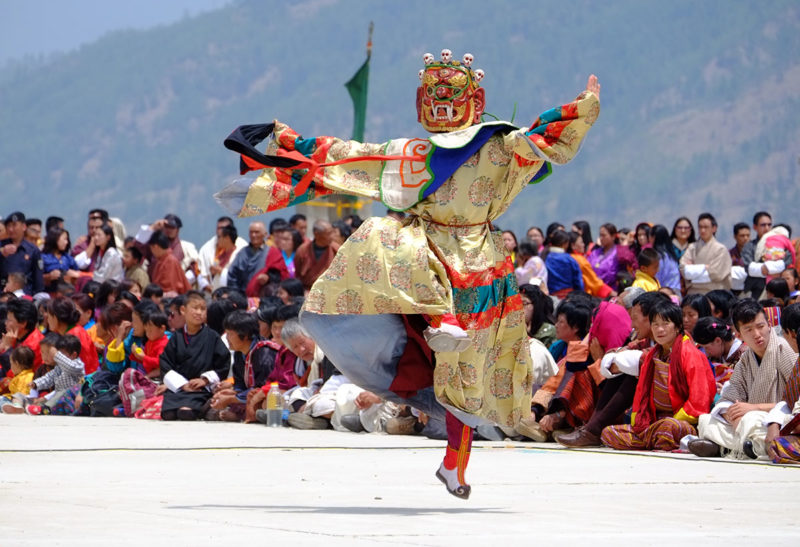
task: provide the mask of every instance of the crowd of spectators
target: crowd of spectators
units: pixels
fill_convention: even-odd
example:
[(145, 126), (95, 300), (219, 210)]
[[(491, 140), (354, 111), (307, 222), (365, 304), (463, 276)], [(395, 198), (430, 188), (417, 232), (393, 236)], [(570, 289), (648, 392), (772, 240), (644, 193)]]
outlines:
[[(32, 219), (15, 211), (0, 222), (0, 368), (0, 409), (3, 413), (133, 417), (143, 419), (267, 422), (267, 394), (275, 385), (283, 395), (283, 422), (294, 428), (423, 435), (445, 439), (444, 421), (360, 389), (339, 372), (297, 320), (306, 294), (362, 220), (355, 214), (333, 223), (319, 219), (309, 227), (304, 215), (249, 224), (247, 241), (240, 236), (231, 217), (218, 218), (214, 235), (199, 248), (181, 237), (182, 219), (170, 213), (128, 236), (122, 223), (100, 208), (88, 213), (86, 232), (73, 242), (62, 218)], [(532, 413), (514, 428), (486, 423), (476, 433), (486, 439), (516, 438), (559, 443), (569, 447), (604, 446), (620, 450), (662, 450), (691, 452), (701, 457), (762, 458), (784, 463), (799, 463), (800, 366), (798, 359), (800, 239), (792, 240), (791, 228), (762, 211), (731, 229), (736, 243), (729, 250), (716, 239), (718, 223), (712, 214), (678, 218), (672, 228), (643, 221), (632, 230), (607, 223), (599, 227), (597, 240), (586, 221), (529, 228), (523, 239), (507, 229), (500, 239), (515, 267), (534, 366)], [(387, 212), (401, 222), (403, 214)]]

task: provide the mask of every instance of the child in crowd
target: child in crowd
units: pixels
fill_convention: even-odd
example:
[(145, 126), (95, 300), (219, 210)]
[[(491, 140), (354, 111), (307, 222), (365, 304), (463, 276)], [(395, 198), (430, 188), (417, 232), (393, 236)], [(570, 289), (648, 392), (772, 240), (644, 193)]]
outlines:
[(51, 413), (54, 408), (65, 398), (74, 398), (85, 372), (85, 365), (79, 356), (82, 350), (81, 341), (74, 335), (64, 335), (59, 338), (54, 347), (42, 344), (43, 359), (45, 363), (52, 362), (56, 365), (53, 370), (41, 377), (32, 381), (28, 386), (38, 392), (46, 390), (53, 390), (45, 396), (37, 397), (26, 409), (29, 414)]
[(9, 394), (0, 398), (0, 412), (7, 413), (19, 414), (24, 412), (24, 397), (18, 397), (30, 394), (30, 384), (32, 383), (34, 374), (33, 367), (35, 354), (29, 347), (23, 346), (18, 346), (11, 351), (10, 358), (11, 371), (14, 373), (14, 377), (8, 385)]
[(12, 294), (18, 298), (22, 298), (25, 296), (24, 289), (26, 281), (25, 274), (18, 272), (13, 272), (8, 274), (7, 280), (4, 288), (4, 292)]
[(584, 291), (584, 285), (583, 278), (580, 267), (574, 258), (567, 253), (567, 248), (569, 244), (569, 235), (563, 230), (555, 230), (550, 237), (550, 245), (545, 262), (548, 273), (547, 285), (550, 294), (562, 299), (569, 293), (575, 290)]
[(659, 269), (660, 263), (660, 257), (658, 253), (655, 249), (649, 247), (644, 249), (638, 254), (637, 259), (639, 266), (632, 286), (639, 287), (648, 292), (653, 291), (658, 291), (661, 287), (660, 283), (656, 280), (656, 275)]
[(683, 315), (683, 323), (684, 331), (691, 334), (697, 322), (701, 317), (709, 317), (713, 315), (710, 302), (705, 295), (697, 294), (689, 294), (681, 301), (681, 308)]
[(141, 364), (148, 378), (160, 378), (160, 357), (169, 340), (166, 332), (168, 328), (168, 319), (166, 314), (158, 309), (150, 313), (147, 317), (144, 326), (144, 331), (147, 341), (143, 348), (137, 344), (133, 344), (131, 354), (131, 359)]
[(735, 366), (747, 347), (739, 338), (735, 337), (732, 325), (726, 320), (710, 317), (703, 317), (698, 320), (692, 332), (692, 337), (699, 348), (703, 350), (714, 368), (715, 379), (717, 383), (718, 393), (721, 391), (723, 384), (729, 380)]
[(517, 264), (519, 265), (515, 270), (518, 285), (529, 284), (547, 288), (547, 283), (548, 273), (544, 262), (538, 255), (538, 251), (536, 247), (532, 242), (524, 241), (518, 245), (517, 256)]
[(789, 291), (789, 297), (787, 301), (787, 304), (798, 302), (800, 299), (800, 281), (798, 278), (798, 271), (793, 268), (788, 268), (781, 273), (781, 278), (785, 280), (787, 283)]

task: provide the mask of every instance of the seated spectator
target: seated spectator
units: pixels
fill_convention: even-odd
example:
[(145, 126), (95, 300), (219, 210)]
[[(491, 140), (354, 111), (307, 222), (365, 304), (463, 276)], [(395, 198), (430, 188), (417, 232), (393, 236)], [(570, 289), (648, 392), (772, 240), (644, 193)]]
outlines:
[(150, 274), (151, 281), (161, 287), (167, 295), (183, 294), (190, 290), (191, 288), (184, 271), (180, 263), (170, 250), (170, 241), (163, 232), (157, 231), (150, 237), (148, 243), (150, 251), (156, 262), (154, 266), (152, 266)]
[(38, 321), (38, 312), (34, 303), (24, 299), (16, 299), (8, 302), (5, 321), (5, 331), (0, 339), (0, 366), (2, 366), (2, 377), (6, 377), (10, 370), (10, 354), (13, 349), (23, 346), (32, 350), (34, 354), (33, 368), (34, 372), (42, 365), (42, 359), (40, 345), (43, 336), (37, 327)]
[(790, 292), (788, 284), (784, 278), (774, 278), (767, 282), (765, 290), (766, 292), (766, 298), (778, 300), (780, 303), (780, 307), (785, 306), (789, 299)]
[(631, 425), (614, 425), (606, 427), (601, 434), (602, 444), (617, 450), (658, 450), (671, 451), (678, 448), (683, 437), (696, 434), (695, 426), (699, 417), (709, 411), (716, 392), (714, 378), (703, 354), (697, 350), (689, 337), (683, 335), (681, 309), (671, 303), (658, 302), (651, 310), (649, 317), (652, 335), (657, 344), (644, 356), (634, 398)]
[(641, 288), (647, 292), (652, 291), (658, 291), (660, 288), (660, 284), (655, 278), (660, 266), (660, 258), (658, 252), (652, 248), (645, 248), (638, 254), (637, 259), (639, 266), (634, 279), (632, 286)]
[[(353, 231), (350, 226), (342, 221), (336, 221), (331, 224), (333, 229), (332, 236), (333, 241), (340, 246), (349, 238)], [(308, 241), (308, 238), (304, 236), (304, 242)]]
[(727, 320), (710, 317), (703, 317), (698, 320), (692, 332), (692, 336), (698, 347), (704, 351), (708, 359), (712, 364), (719, 394), (724, 384), (729, 380), (737, 363), (747, 348), (740, 339), (734, 336), (733, 327)]
[(141, 252), (137, 247), (132, 246), (125, 249), (123, 255), (124, 278), (132, 281), (137, 284), (142, 292), (150, 283), (150, 278), (146, 271), (142, 265), (143, 260), (143, 256)]
[(230, 217), (224, 216), (217, 219), (215, 235), (201, 246), (199, 251), (198, 264), (199, 271), (197, 280), (198, 288), (202, 291), (211, 292), (219, 287), (227, 285), (228, 270), (233, 261), (238, 250), (247, 246), (247, 242), (239, 236), (233, 222)]
[(79, 353), (86, 374), (91, 374), (98, 369), (99, 363), (97, 351), (93, 342), (84, 328), (77, 324), (80, 317), (80, 313), (73, 302), (69, 298), (60, 297), (49, 301), (45, 315), (49, 331), (55, 332), (62, 336), (71, 335), (78, 339), (81, 347)]
[(227, 286), (234, 288), (245, 294), (247, 290), (248, 284), (259, 269), (263, 267), (269, 248), (266, 242), (266, 228), (262, 222), (252, 222), (249, 228), (249, 244), (238, 252), (229, 268)]
[(275, 368), (276, 357), (282, 346), (271, 341), (260, 338), (258, 332), (258, 322), (255, 316), (243, 310), (236, 310), (224, 318), (224, 328), (229, 347), (234, 352), (233, 371), (233, 381), (227, 380), (219, 383), (211, 400), (211, 408), (217, 412), (210, 412), (208, 419), (220, 419), (224, 421), (243, 421), (246, 417), (246, 404), (257, 391), (268, 385), (273, 381), (283, 383), (282, 392), (294, 385), (292, 373), (294, 369), (284, 370), (281, 379), (276, 376), (269, 380)]
[(585, 425), (570, 433), (563, 433), (556, 436), (556, 441), (565, 446), (574, 448), (596, 446), (602, 446), (601, 433), (605, 427), (624, 423), (625, 413), (632, 405), (639, 375), (639, 366), (643, 353), (653, 346), (649, 315), (656, 303), (670, 301), (659, 292), (642, 292), (629, 304), (627, 309), (630, 319), (632, 330), (626, 341), (628, 345), (618, 348), (609, 348), (612, 344), (594, 344), (592, 355), (595, 359), (599, 356), (601, 347), (606, 349), (600, 361), (599, 373), (606, 379), (600, 386), (600, 393), (593, 413)]
[(144, 289), (142, 297), (143, 299), (147, 299), (160, 306), (162, 304), (162, 300), (164, 296), (164, 292), (161, 286), (154, 283), (149, 283)]
[(561, 299), (574, 290), (584, 291), (583, 278), (580, 267), (574, 258), (566, 252), (569, 242), (569, 236), (564, 230), (557, 230), (551, 234), (549, 250), (545, 262), (548, 273), (548, 293)]
[(163, 420), (195, 420), (203, 417), (207, 404), (211, 397), (211, 391), (222, 378), (227, 377), (230, 366), (230, 353), (218, 334), (206, 326), (207, 305), (202, 293), (190, 290), (186, 295), (185, 304), (179, 309), (186, 323), (183, 330), (174, 334), (167, 344), (160, 358), (160, 368), (164, 383), (155, 394), (164, 394), (161, 415)]
[(580, 268), (586, 292), (594, 296), (601, 298), (605, 298), (611, 296), (616, 296), (616, 292), (599, 278), (586, 257), (584, 243), (583, 239), (579, 233), (572, 231), (569, 236), (570, 240), (570, 244), (569, 248), (571, 257), (576, 260)]
[[(787, 383), (783, 399), (770, 412), (767, 418), (767, 433), (765, 440), (768, 455), (774, 463), (791, 464), (800, 463), (800, 427), (797, 417), (800, 413), (800, 358), (797, 363)], [(781, 325), (784, 337), (794, 352), (798, 352), (798, 331), (800, 331), (800, 304), (794, 304), (785, 308), (781, 318)]]
[(528, 336), (541, 342), (545, 347), (549, 348), (557, 339), (553, 316), (554, 307), (552, 299), (538, 287), (534, 285), (521, 285), (520, 290), (523, 306), (523, 310)]
[[(44, 362), (51, 362), (56, 365), (51, 371), (43, 376), (32, 381), (29, 387), (39, 392), (51, 390), (47, 395), (33, 398), (27, 406), (26, 411), (30, 414), (59, 414), (56, 408), (64, 406), (65, 401), (74, 401), (80, 389), (80, 383), (85, 373), (84, 363), (79, 355), (83, 352), (83, 343), (74, 335), (67, 334), (60, 337), (54, 347), (42, 345)], [(68, 408), (74, 408), (74, 403), (69, 403)]]
[(30, 393), (30, 385), (33, 381), (34, 373), (33, 369), (34, 359), (34, 352), (29, 348), (25, 346), (20, 346), (13, 349), (10, 356), (10, 367), (14, 377), (8, 385), (8, 393), (0, 398), (0, 412), (4, 413), (19, 414), (24, 413), (24, 397), (18, 397), (17, 394), (24, 396)]
[(736, 459), (745, 454), (751, 458), (766, 457), (765, 437), (767, 432), (764, 422), (769, 411), (783, 398), (786, 384), (796, 365), (797, 355), (786, 340), (777, 336), (768, 323), (762, 307), (754, 299), (744, 299), (736, 304), (732, 312), (734, 328), (748, 348), (735, 368), (729, 382), (724, 386), (718, 402), (711, 412), (700, 417), (698, 429), (700, 438), (688, 442), (688, 448), (693, 454), (703, 457), (717, 457), (724, 451)]
[(296, 278), (302, 282), (305, 290), (309, 290), (318, 277), (322, 275), (329, 267), (339, 248), (337, 244), (332, 241), (332, 226), (328, 221), (318, 220), (314, 223), (313, 230), (314, 239), (303, 244), (297, 249), (294, 260), (296, 271)]
[(58, 282), (62, 280), (69, 283), (73, 283), (80, 276), (79, 267), (70, 253), (70, 241), (68, 232), (60, 228), (54, 228), (47, 232), (42, 252), (43, 274), (45, 289), (49, 292), (54, 292)]
[(800, 281), (797, 270), (794, 268), (788, 268), (781, 273), (781, 278), (786, 280), (789, 291), (789, 297), (787, 303), (795, 303), (799, 297), (800, 299)]
[(102, 336), (105, 349), (101, 370), (109, 376), (109, 381), (113, 380), (114, 384), (118, 383), (121, 374), (128, 364), (128, 358), (123, 345), (131, 327), (132, 312), (131, 308), (122, 302), (115, 302), (104, 309), (98, 322), (100, 327), (98, 331)]
[[(522, 421), (516, 429), (520, 434), (539, 442), (547, 441), (554, 430), (570, 425), (576, 427), (582, 424), (582, 416), (588, 419), (593, 409), (596, 387), (590, 375), (584, 366), (568, 367), (567, 363), (571, 355), (568, 349), (558, 361), (558, 374), (550, 378), (533, 396), (532, 405), (534, 412), (529, 420)], [(558, 339), (573, 348), (587, 335), (591, 321), (591, 308), (584, 304), (569, 300), (560, 303), (556, 311), (557, 320), (555, 326)]]
[(289, 404), (295, 411), (289, 414), (288, 422), (290, 426), (299, 429), (328, 429), (336, 407), (336, 392), (340, 386), (349, 382), (323, 353), (297, 319), (289, 319), (284, 325), (281, 332), (281, 339), (289, 350), (309, 365), (305, 379), (305, 387), (297, 387), (287, 392), (286, 397)]
[(281, 282), (276, 295), (282, 301), (284, 305), (290, 305), (294, 303), (294, 298), (302, 298), (304, 295), (304, 289), (302, 283), (296, 279), (290, 278)]
[(707, 296), (700, 294), (689, 294), (681, 301), (681, 308), (683, 315), (683, 327), (685, 332), (691, 333), (699, 318), (712, 316), (711, 306)]
[(374, 393), (364, 390), (353, 384), (344, 384), (337, 392), (337, 411), (341, 417), (341, 431), (349, 431), (357, 433), (365, 431), (369, 433), (382, 432), (387, 431), (387, 423), (399, 414), (399, 405), (382, 399)]
[(518, 285), (530, 284), (538, 286), (546, 291), (547, 289), (547, 270), (543, 261), (538, 255), (538, 249), (530, 242), (524, 241), (518, 245), (517, 262), (518, 266), (515, 270)]
[(702, 213), (698, 218), (698, 224), (700, 239), (690, 245), (680, 261), (681, 271), (684, 278), (688, 294), (703, 294), (715, 289), (731, 290), (731, 258), (727, 249), (715, 239), (717, 224), (716, 219), (709, 213)]

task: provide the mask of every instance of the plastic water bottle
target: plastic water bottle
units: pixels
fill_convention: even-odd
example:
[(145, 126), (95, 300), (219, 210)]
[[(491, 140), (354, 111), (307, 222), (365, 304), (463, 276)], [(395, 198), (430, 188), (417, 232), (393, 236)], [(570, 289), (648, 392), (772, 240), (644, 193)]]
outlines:
[(282, 427), (283, 407), (283, 396), (280, 391), (277, 382), (272, 382), (267, 397), (267, 420), (266, 425), (269, 427)]

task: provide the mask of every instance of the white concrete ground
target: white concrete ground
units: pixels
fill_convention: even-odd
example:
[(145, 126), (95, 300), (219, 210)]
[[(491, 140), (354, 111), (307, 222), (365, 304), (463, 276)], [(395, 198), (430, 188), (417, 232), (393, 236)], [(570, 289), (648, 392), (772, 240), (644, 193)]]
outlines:
[(444, 443), (413, 437), (269, 429), (263, 426), (219, 423), (169, 423), (122, 419), (10, 416), (0, 414), (0, 545), (369, 545), (484, 545), (509, 547), (519, 545), (800, 545), (800, 468), (680, 457), (557, 449), (553, 444), (476, 443), (467, 476), (474, 489), (469, 501), (451, 497), (433, 475), (441, 459)]

